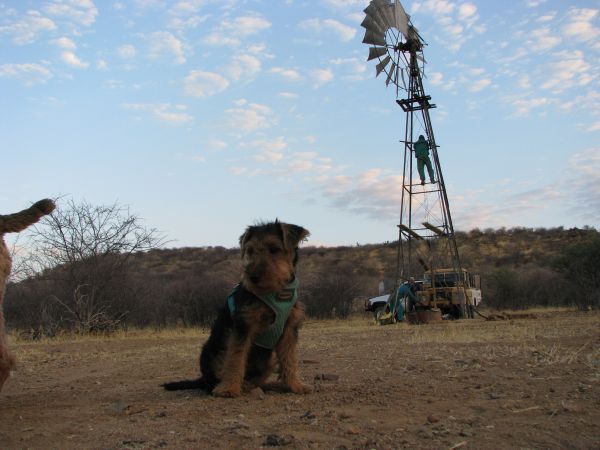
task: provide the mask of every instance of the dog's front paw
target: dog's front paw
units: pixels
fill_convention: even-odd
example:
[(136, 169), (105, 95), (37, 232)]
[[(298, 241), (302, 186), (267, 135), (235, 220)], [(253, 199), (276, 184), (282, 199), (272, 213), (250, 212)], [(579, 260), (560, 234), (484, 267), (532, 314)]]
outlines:
[(227, 385), (221, 383), (214, 388), (212, 392), (213, 395), (220, 397), (233, 398), (241, 396), (241, 386)]
[(304, 384), (300, 382), (295, 382), (297, 383), (290, 383), (288, 386), (290, 391), (296, 394), (308, 394), (312, 392), (313, 390), (311, 386)]

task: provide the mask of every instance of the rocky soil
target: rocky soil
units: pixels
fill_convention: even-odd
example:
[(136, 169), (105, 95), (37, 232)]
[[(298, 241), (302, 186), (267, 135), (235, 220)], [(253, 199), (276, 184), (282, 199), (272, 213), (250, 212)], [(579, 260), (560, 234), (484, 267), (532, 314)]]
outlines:
[(600, 441), (600, 315), (596, 313), (541, 313), (520, 317), (513, 315), (497, 321), (469, 320), (417, 326), (402, 324), (377, 326), (366, 315), (348, 321), (308, 322), (301, 333), (300, 352), (302, 378), (314, 387), (314, 393), (303, 396), (256, 390), (238, 399), (221, 399), (195, 391), (165, 392), (159, 385), (166, 381), (196, 377), (199, 347), (208, 335), (204, 332), (131, 333), (117, 337), (66, 339), (43, 342), (11, 342), (20, 364), (0, 395), (0, 449), (160, 449), (247, 449), (279, 447), (293, 449), (315, 448), (338, 449), (496, 449), (500, 448), (559, 449), (599, 449)]

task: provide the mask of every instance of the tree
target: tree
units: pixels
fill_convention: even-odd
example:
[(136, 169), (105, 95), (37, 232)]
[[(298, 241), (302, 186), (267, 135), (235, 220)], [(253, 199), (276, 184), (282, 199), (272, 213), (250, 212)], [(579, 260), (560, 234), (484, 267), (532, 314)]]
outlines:
[(36, 278), (45, 285), (46, 298), (55, 304), (56, 318), (61, 327), (75, 329), (82, 332), (99, 331), (114, 328), (135, 306), (135, 288), (130, 281), (130, 263), (132, 255), (159, 247), (165, 242), (157, 229), (148, 229), (143, 226), (139, 217), (131, 213), (128, 208), (115, 203), (107, 206), (95, 206), (87, 202), (77, 203), (72, 199), (42, 220), (31, 232), (30, 270), (42, 275)]
[(594, 236), (585, 241), (566, 247), (556, 261), (556, 266), (564, 275), (566, 279), (568, 288), (568, 294), (579, 309), (600, 308), (600, 237)]

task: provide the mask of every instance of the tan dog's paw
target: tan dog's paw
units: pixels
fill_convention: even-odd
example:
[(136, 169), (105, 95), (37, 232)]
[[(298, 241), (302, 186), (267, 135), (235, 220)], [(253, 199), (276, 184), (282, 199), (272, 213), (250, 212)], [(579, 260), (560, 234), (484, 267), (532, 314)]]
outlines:
[(212, 394), (219, 397), (232, 398), (241, 396), (241, 386), (225, 385), (222, 382), (213, 389)]
[(296, 394), (307, 394), (312, 393), (313, 389), (311, 386), (304, 384), (300, 382), (295, 382), (297, 383), (291, 383), (288, 387), (290, 391)]

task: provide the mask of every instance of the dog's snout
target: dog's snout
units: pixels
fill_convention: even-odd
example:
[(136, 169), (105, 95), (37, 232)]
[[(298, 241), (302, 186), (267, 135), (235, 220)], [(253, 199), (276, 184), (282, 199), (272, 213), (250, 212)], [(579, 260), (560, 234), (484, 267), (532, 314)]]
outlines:
[(249, 277), (252, 283), (258, 283), (260, 280), (260, 276), (255, 274), (254, 275), (250, 275)]
[(264, 268), (259, 265), (254, 265), (250, 267), (249, 266), (247, 272), (246, 270), (247, 277), (252, 283), (256, 284), (260, 282), (263, 277), (265, 272)]

